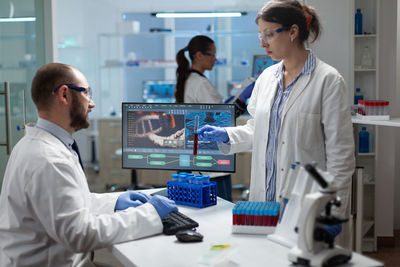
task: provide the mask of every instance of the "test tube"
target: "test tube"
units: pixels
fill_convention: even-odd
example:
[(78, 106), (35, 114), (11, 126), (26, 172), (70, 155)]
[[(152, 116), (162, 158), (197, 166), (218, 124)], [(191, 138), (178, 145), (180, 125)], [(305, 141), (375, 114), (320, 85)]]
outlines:
[(172, 181), (178, 181), (179, 175), (177, 174), (172, 174), (171, 177)]
[(180, 173), (178, 176), (178, 182), (182, 183), (187, 182), (187, 175), (185, 174)]
[(187, 182), (190, 183), (194, 183), (195, 178), (194, 174), (190, 173), (188, 174), (187, 175)]
[(238, 214), (237, 216), (238, 212), (239, 201), (234, 207), (232, 211), (232, 216), (233, 222), (232, 220), (233, 225), (237, 225), (238, 223), (237, 224), (238, 218), (237, 220)]
[(264, 216), (264, 226), (269, 226), (271, 225), (270, 210), (271, 206), (271, 202), (267, 202), (266, 207), (265, 205)]
[(206, 175), (203, 175), (203, 179), (202, 183), (205, 184), (209, 184), (210, 182), (210, 176)]
[(198, 143), (198, 135), (197, 131), (199, 126), (199, 117), (197, 114), (194, 118), (194, 131), (193, 129), (194, 135), (193, 151), (193, 155), (197, 155)]

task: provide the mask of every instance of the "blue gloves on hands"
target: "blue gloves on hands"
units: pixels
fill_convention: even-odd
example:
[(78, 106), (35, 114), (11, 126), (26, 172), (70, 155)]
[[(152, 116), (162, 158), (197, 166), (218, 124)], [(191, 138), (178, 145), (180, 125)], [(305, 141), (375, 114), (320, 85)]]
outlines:
[(224, 127), (219, 127), (207, 125), (205, 125), (197, 131), (199, 136), (199, 140), (206, 141), (214, 141), (218, 143), (224, 142), (225, 143), (229, 141), (229, 137), (227, 132)]
[(163, 196), (157, 195), (155, 195), (147, 202), (153, 205), (157, 211), (162, 221), (169, 213), (178, 211), (178, 207), (177, 207), (175, 202)]
[(122, 210), (126, 209), (130, 207), (137, 207), (147, 202), (153, 205), (162, 219), (167, 216), (170, 212), (179, 211), (174, 201), (162, 196), (156, 195), (151, 198), (145, 194), (141, 192), (132, 191), (128, 191), (121, 194), (118, 198), (115, 207), (115, 211)]
[(254, 89), (255, 81), (254, 81), (243, 90), (239, 97), (243, 102), (244, 103), (246, 103), (247, 99), (251, 96), (253, 89)]
[(130, 207), (136, 207), (141, 205), (147, 202), (150, 198), (150, 197), (145, 194), (141, 192), (131, 191), (127, 191), (123, 193), (118, 197), (115, 207), (115, 211), (122, 210), (126, 209)]
[(224, 104), (228, 104), (235, 96), (231, 96), (223, 102), (226, 103)]
[(337, 235), (341, 233), (342, 229), (342, 225), (340, 222), (339, 224), (329, 225), (324, 225), (324, 229), (333, 237), (335, 238)]

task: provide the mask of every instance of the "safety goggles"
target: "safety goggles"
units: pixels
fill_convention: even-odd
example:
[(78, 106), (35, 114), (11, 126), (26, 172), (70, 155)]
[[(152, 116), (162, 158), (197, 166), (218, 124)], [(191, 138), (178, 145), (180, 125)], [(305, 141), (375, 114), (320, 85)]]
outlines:
[(283, 26), (283, 27), (272, 29), (266, 29), (262, 32), (259, 32), (258, 35), (259, 40), (263, 42), (265, 44), (270, 44), (274, 38), (276, 33), (277, 34), (280, 33), (286, 30), (288, 30), (288, 27)]
[[(64, 84), (69, 88), (79, 92), (83, 92), (83, 93), (85, 96), (89, 101), (93, 101), (92, 96), (92, 91), (90, 87), (84, 88), (86, 87), (82, 87), (76, 86), (72, 84)], [(55, 94), (63, 84), (59, 86), (54, 90), (53, 89), (52, 94)]]
[(210, 56), (214, 58), (216, 58), (216, 54), (213, 54), (206, 52), (201, 51), (202, 54), (205, 55)]

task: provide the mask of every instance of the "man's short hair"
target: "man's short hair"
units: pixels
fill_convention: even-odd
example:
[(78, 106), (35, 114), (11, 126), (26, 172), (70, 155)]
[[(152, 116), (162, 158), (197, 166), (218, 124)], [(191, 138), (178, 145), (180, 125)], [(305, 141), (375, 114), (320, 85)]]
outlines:
[(50, 63), (41, 67), (36, 73), (33, 79), (31, 89), (31, 93), (32, 99), (35, 104), (39, 110), (47, 110), (51, 106), (52, 100), (52, 92), (58, 87), (64, 84), (74, 84), (75, 78), (73, 71), (74, 67), (65, 64), (57, 63)]

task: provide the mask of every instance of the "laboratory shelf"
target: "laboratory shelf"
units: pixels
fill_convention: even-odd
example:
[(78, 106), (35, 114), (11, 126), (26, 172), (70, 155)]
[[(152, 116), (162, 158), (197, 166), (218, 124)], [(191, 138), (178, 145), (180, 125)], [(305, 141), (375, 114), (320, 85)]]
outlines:
[(86, 50), (89, 48), (85, 46), (75, 46), (67, 45), (59, 43), (57, 46), (58, 49), (64, 49), (79, 50)]
[(396, 127), (400, 127), (400, 117), (391, 118), (390, 120), (371, 120), (361, 119), (354, 116), (352, 118), (352, 123), (355, 124), (375, 125), (380, 126), (387, 126)]
[(377, 154), (373, 152), (369, 153), (358, 153), (357, 156), (368, 157), (373, 157)]
[[(163, 64), (157, 65), (156, 63), (156, 65), (128, 66), (104, 66), (106, 65), (101, 66), (101, 69), (140, 69), (163, 68), (163, 69), (168, 68), (176, 69), (177, 67), (177, 65), (168, 64), (166, 65), (161, 65)], [(226, 64), (222, 65), (216, 65), (213, 67), (218, 68), (248, 68), (251, 66), (247, 65), (239, 65)]]
[(36, 38), (37, 37), (33, 34), (31, 35), (2, 35), (0, 36), (0, 40), (12, 41), (13, 40), (35, 40)]
[(167, 68), (171, 68), (175, 69), (178, 67), (175, 65), (144, 65), (142, 66), (101, 66), (101, 69), (143, 69), (160, 68), (164, 69)]
[(375, 38), (378, 36), (375, 34), (358, 34), (353, 36), (356, 38)]
[(148, 37), (160, 37), (158, 36), (181, 38), (190, 38), (196, 35), (220, 36), (236, 36), (253, 35), (257, 35), (257, 31), (173, 31), (167, 32), (169, 31), (163, 32), (164, 31), (159, 32), (155, 31), (156, 32), (150, 32), (128, 33), (105, 33), (98, 35), (101, 37), (114, 37), (116, 38), (129, 36)]
[(354, 69), (355, 72), (374, 72), (377, 70), (375, 68), (371, 69), (366, 69), (361, 68), (357, 69)]
[(36, 66), (32, 66), (28, 67), (0, 67), (0, 71), (17, 71), (21, 70), (24, 71), (28, 70), (32, 70), (36, 69)]

